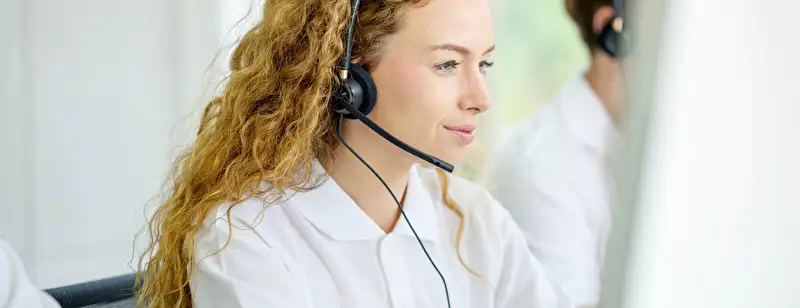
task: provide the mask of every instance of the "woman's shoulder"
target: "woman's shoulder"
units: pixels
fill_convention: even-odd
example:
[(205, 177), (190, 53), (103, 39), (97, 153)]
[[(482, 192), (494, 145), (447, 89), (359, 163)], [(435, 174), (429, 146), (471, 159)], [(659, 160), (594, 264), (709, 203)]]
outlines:
[(239, 202), (226, 202), (217, 206), (209, 212), (203, 222), (203, 227), (210, 228), (217, 226), (221, 223), (229, 223), (242, 226), (246, 225), (253, 227), (256, 225), (259, 217), (263, 216), (263, 213), (266, 209), (266, 207), (261, 207), (256, 200), (250, 198)]
[(508, 213), (491, 194), (488, 189), (474, 182), (460, 176), (453, 174), (449, 174), (429, 168), (418, 168), (421, 180), (430, 191), (433, 196), (440, 200), (442, 204), (449, 208), (445, 199), (450, 198), (457, 209), (462, 212), (464, 218), (469, 222), (480, 224), (491, 229), (499, 229), (508, 217)]
[(276, 194), (261, 193), (263, 194), (243, 196), (238, 201), (225, 202), (210, 210), (203, 220), (195, 237), (197, 241), (201, 242), (205, 240), (231, 237), (236, 237), (258, 239), (259, 242), (265, 242), (270, 239), (277, 229), (285, 229), (287, 222), (287, 215), (291, 215), (285, 206), (288, 193)]
[[(470, 269), (475, 271), (487, 278), (491, 285), (497, 285), (504, 267), (508, 247), (518, 245), (515, 241), (519, 232), (506, 209), (497, 202), (487, 189), (476, 183), (462, 177), (450, 174), (444, 174), (439, 171), (420, 168), (420, 176), (433, 193), (438, 191), (438, 195), (441, 212), (445, 213), (450, 212), (456, 215), (444, 215), (443, 223), (445, 228), (451, 231), (449, 235), (458, 247), (461, 254)], [(444, 197), (451, 198), (451, 204), (445, 201)]]
[(326, 177), (319, 177), (311, 180), (300, 188), (294, 189), (276, 190), (270, 183), (264, 182), (260, 184), (257, 192), (253, 192), (242, 195), (235, 201), (223, 202), (208, 212), (203, 222), (203, 226), (206, 227), (215, 224), (231, 222), (234, 226), (254, 228), (262, 224), (264, 220), (273, 220), (287, 214), (288, 208), (292, 206), (292, 200), (295, 195), (299, 194), (325, 183)]

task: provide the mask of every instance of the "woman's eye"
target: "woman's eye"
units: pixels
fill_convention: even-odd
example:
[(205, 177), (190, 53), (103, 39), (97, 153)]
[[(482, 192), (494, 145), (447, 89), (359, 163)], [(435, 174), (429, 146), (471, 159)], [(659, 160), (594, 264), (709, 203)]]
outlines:
[(454, 60), (450, 60), (450, 61), (443, 62), (435, 65), (434, 66), (437, 70), (445, 72), (451, 72), (457, 68), (461, 63)]
[(479, 68), (481, 72), (481, 73), (485, 74), (487, 69), (493, 66), (495, 62), (483, 61), (479, 63)]

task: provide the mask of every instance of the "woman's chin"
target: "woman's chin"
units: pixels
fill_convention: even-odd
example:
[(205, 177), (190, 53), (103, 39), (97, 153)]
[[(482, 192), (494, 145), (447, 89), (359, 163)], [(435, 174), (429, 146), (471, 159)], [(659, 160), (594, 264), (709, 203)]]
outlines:
[(446, 162), (452, 165), (456, 165), (460, 163), (463, 159), (465, 155), (468, 151), (468, 147), (451, 147), (453, 148), (441, 149), (432, 154), (437, 158)]

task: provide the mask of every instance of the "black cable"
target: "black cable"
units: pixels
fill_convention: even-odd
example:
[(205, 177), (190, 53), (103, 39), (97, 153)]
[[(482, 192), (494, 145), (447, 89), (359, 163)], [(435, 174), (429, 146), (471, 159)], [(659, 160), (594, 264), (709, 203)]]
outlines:
[(378, 173), (353, 149), (349, 145), (344, 139), (342, 134), (342, 130), (344, 119), (344, 115), (340, 113), (337, 128), (337, 136), (343, 145), (365, 165), (380, 181), (390, 194), (396, 203), (405, 221), (414, 235), (420, 246), (433, 267), (440, 277), (444, 286), (448, 308), (451, 308), (449, 292), (445, 278), (435, 263), (422, 242), (420, 238), (407, 217), (400, 202), (390, 188)]

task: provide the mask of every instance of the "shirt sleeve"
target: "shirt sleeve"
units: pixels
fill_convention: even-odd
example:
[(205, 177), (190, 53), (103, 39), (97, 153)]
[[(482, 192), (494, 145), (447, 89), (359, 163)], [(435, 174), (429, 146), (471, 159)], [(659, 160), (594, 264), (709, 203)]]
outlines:
[[(503, 242), (502, 268), (495, 298), (497, 308), (570, 308), (574, 307), (573, 303), (558, 283), (552, 281), (535, 256), (531, 254), (525, 243), (525, 239), (519, 228), (506, 211), (501, 208), (501, 231)], [(500, 208), (499, 203), (496, 207)]]
[[(292, 273), (284, 259), (255, 229), (243, 222), (232, 219), (233, 225), (230, 229), (227, 220), (220, 218), (213, 221), (200, 231), (196, 237), (195, 250), (195, 263), (190, 284), (194, 308), (256, 308), (269, 307), (308, 308), (313, 307), (305, 295), (305, 289)], [(220, 250), (229, 238), (230, 240), (224, 249)]]
[(518, 224), (530, 250), (542, 264), (547, 272), (563, 287), (565, 291), (576, 304), (595, 304), (600, 293), (600, 267), (598, 253), (600, 244), (597, 232), (590, 227), (584, 203), (577, 188), (566, 179), (564, 174), (550, 171), (545, 168), (522, 168), (523, 171), (506, 172), (499, 176), (498, 186), (492, 193), (502, 205), (507, 209), (514, 221)]
[(56, 308), (61, 306), (54, 299), (34, 286), (29, 279), (20, 258), (4, 240), (0, 239), (0, 307), (9, 308)]

